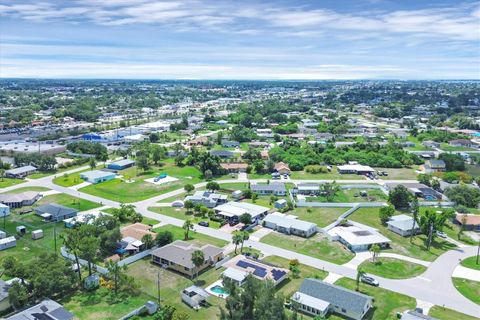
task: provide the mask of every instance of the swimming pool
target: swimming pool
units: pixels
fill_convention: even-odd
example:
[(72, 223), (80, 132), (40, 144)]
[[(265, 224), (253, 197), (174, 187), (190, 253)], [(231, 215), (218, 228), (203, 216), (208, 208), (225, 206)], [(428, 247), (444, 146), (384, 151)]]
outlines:
[(219, 285), (216, 285), (212, 287), (211, 286), (210, 290), (215, 293), (221, 295), (219, 294), (224, 295), (228, 295), (228, 292), (224, 289), (225, 288)]

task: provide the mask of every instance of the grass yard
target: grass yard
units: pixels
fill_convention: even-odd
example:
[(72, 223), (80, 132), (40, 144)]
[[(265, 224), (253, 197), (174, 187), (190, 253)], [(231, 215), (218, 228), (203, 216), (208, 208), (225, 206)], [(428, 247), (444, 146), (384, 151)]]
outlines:
[(217, 319), (219, 312), (219, 306), (224, 306), (225, 300), (212, 296), (207, 299), (211, 305), (207, 308), (201, 308), (198, 312), (192, 309), (182, 302), (180, 294), (182, 290), (196, 283), (204, 288), (219, 279), (223, 269), (218, 269), (210, 268), (199, 274), (198, 280), (193, 281), (187, 277), (181, 274), (170, 270), (164, 269), (157, 265), (151, 263), (149, 257), (129, 265), (127, 273), (135, 278), (136, 283), (139, 285), (143, 293), (149, 296), (156, 301), (157, 297), (157, 283), (158, 273), (160, 276), (160, 294), (162, 303), (174, 306), (177, 310), (185, 312), (189, 315), (191, 320)]
[(477, 257), (476, 256), (472, 256), (461, 261), (461, 265), (465, 267), (480, 271), (480, 258), (478, 264), (476, 263), (477, 259)]
[(387, 278), (394, 279), (404, 279), (414, 277), (420, 275), (426, 271), (426, 267), (421, 265), (409, 262), (402, 260), (391, 258), (377, 258), (376, 262), (372, 262), (368, 260), (362, 263), (359, 267), (365, 272)]
[(338, 219), (338, 217), (348, 210), (348, 208), (324, 208), (314, 207), (310, 208), (302, 207), (298, 207), (288, 213), (290, 214), (295, 215), (299, 218), (297, 219), (308, 221), (317, 224), (317, 226), (322, 227), (329, 225)]
[(351, 260), (355, 255), (338, 242), (332, 242), (324, 236), (319, 234), (313, 236), (307, 239), (291, 235), (287, 235), (276, 232), (272, 232), (262, 238), (261, 242), (303, 254), (338, 264), (343, 264)]
[[(356, 189), (343, 189), (339, 191), (333, 200), (329, 201), (326, 197), (322, 196), (311, 197), (307, 197), (307, 201), (327, 202), (342, 203), (370, 202), (384, 201), (388, 198), (381, 190), (375, 189), (360, 189), (354, 188)], [(367, 197), (361, 197), (359, 192), (364, 190), (367, 191), (368, 195)]]
[[(209, 244), (221, 247), (225, 246), (229, 242), (219, 239), (215, 238), (199, 233), (198, 233), (193, 230), (190, 230), (189, 237), (188, 241), (190, 241), (198, 246), (203, 246), (201, 245)], [(174, 240), (184, 240), (184, 230), (180, 227), (175, 226), (171, 225), (166, 225), (152, 230), (158, 233), (161, 232), (168, 231), (172, 232), (173, 236), (174, 236)]]
[(467, 279), (452, 277), (452, 281), (456, 289), (464, 296), (475, 303), (480, 305), (480, 282)]
[(208, 217), (203, 218), (199, 216), (196, 216), (192, 214), (187, 214), (187, 210), (183, 208), (163, 207), (149, 207), (148, 210), (153, 212), (180, 219), (185, 220), (189, 219), (193, 222), (197, 224), (201, 221), (208, 221), (211, 228), (218, 229), (220, 228), (220, 223), (215, 221), (211, 221)]
[(350, 220), (355, 221), (375, 228), (386, 237), (392, 240), (390, 249), (384, 251), (401, 254), (428, 261), (433, 261), (441, 254), (456, 247), (455, 245), (437, 237), (433, 242), (429, 252), (425, 246), (426, 235), (418, 235), (414, 237), (413, 243), (410, 243), (410, 237), (403, 237), (387, 229), (387, 227), (382, 225), (379, 218), (379, 208), (360, 208), (347, 218)]
[(108, 298), (109, 290), (105, 288), (100, 288), (94, 291), (80, 291), (73, 295), (65, 298), (59, 301), (64, 307), (75, 315), (75, 319), (96, 320), (96, 319), (113, 320), (118, 319), (144, 304), (149, 300), (155, 300), (155, 298), (145, 294), (129, 296), (121, 302), (112, 304), (108, 302)]
[(472, 148), (466, 147), (459, 147), (451, 146), (447, 143), (441, 143), (440, 145), (440, 149), (444, 151), (452, 151), (450, 152), (459, 151), (457, 152), (466, 151), (475, 151), (477, 150)]
[(416, 167), (408, 168), (372, 168), (378, 171), (384, 171), (388, 173), (388, 176), (379, 176), (380, 179), (385, 180), (416, 180), (417, 178), (417, 173), (414, 171), (418, 168), (415, 166)]
[[(416, 301), (414, 298), (391, 291), (377, 287), (373, 287), (365, 284), (360, 284), (360, 292), (373, 297), (374, 299), (374, 306), (364, 319), (380, 320), (391, 319), (396, 319), (396, 313), (415, 309), (416, 305)], [(341, 278), (334, 283), (336, 284), (355, 291), (356, 284), (354, 280), (346, 278)], [(344, 319), (337, 316), (330, 316), (329, 319)]]
[(28, 178), (33, 179), (38, 179), (49, 176), (55, 174), (55, 171), (51, 171), (49, 172), (38, 172), (28, 175)]
[(466, 169), (467, 173), (473, 177), (477, 177), (480, 176), (480, 165), (471, 165), (467, 164), (466, 167)]
[[(54, 253), (54, 227), (56, 228), (57, 238), (57, 249), (59, 253), (62, 242), (58, 236), (63, 230), (64, 226), (63, 222), (54, 223), (52, 222), (44, 222), (42, 218), (32, 213), (21, 215), (12, 212), (5, 220), (5, 229), (3, 225), (4, 220), (0, 218), (0, 229), (6, 231), (8, 235), (16, 235), (16, 226), (26, 226), (27, 232), (24, 236), (17, 238), (16, 246), (2, 251), (0, 255), (0, 265), (6, 256), (13, 256), (17, 258), (21, 261), (28, 261), (41, 254), (46, 252), (50, 253)], [(40, 239), (36, 240), (31, 239), (31, 232), (38, 229), (42, 229), (44, 233), (44, 237)]]
[(4, 179), (0, 179), (0, 188), (4, 188), (19, 184), (25, 182), (24, 180), (20, 179), (2, 178)]
[(78, 172), (77, 172), (69, 174), (61, 174), (57, 176), (57, 177), (53, 179), (53, 183), (54, 183), (60, 186), (67, 187), (75, 186), (84, 182), (84, 180), (80, 178), (80, 173), (83, 172), (90, 171), (90, 169), (89, 169)]
[(430, 310), (428, 315), (432, 317), (436, 318), (440, 320), (460, 320), (458, 319), (467, 320), (478, 320), (479, 318), (474, 317), (460, 313), (456, 311), (439, 306), (433, 306)]
[[(133, 180), (133, 182), (126, 182), (120, 178), (88, 186), (80, 189), (83, 192), (98, 196), (104, 198), (124, 203), (129, 203), (144, 200), (160, 194), (166, 193), (183, 187), (187, 183), (195, 184), (201, 181), (201, 174), (199, 170), (194, 167), (177, 167), (167, 162), (163, 167), (153, 167), (150, 171), (144, 172), (137, 172), (135, 166), (119, 172), (124, 178)], [(157, 176), (161, 173), (165, 173), (180, 180), (168, 183), (164, 185), (156, 185), (143, 180)]]
[(30, 187), (26, 187), (18, 188), (7, 192), (5, 193), (12, 194), (16, 194), (28, 191), (32, 191), (43, 192), (48, 191), (51, 189), (44, 187), (36, 186), (32, 186)]
[[(290, 273), (288, 278), (281, 283), (277, 286), (277, 290), (283, 294), (287, 298), (291, 297), (299, 288), (301, 284), (305, 278), (309, 278), (324, 279), (328, 274), (328, 272), (305, 265), (299, 264), (300, 274), (298, 278), (296, 278)], [(282, 268), (289, 269), (289, 260), (281, 257), (275, 256), (269, 256), (261, 260), (264, 262), (275, 265)]]
[(102, 206), (101, 204), (86, 200), (74, 197), (67, 194), (59, 193), (61, 194), (55, 194), (44, 197), (37, 201), (36, 205), (41, 205), (49, 203), (56, 203), (67, 207), (76, 209), (80, 211), (84, 211), (94, 209)]
[(292, 179), (316, 180), (366, 180), (362, 175), (350, 174), (341, 174), (337, 172), (335, 168), (331, 172), (327, 173), (321, 173), (315, 174), (309, 173), (305, 171), (292, 171), (290, 177)]

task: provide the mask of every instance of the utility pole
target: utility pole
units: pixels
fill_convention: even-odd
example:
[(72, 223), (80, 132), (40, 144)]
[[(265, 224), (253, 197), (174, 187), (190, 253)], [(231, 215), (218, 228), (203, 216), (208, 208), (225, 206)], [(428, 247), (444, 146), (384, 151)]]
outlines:
[(160, 287), (160, 273), (158, 270), (157, 275), (157, 289), (158, 301), (158, 305), (160, 309), (161, 302)]
[(478, 243), (477, 255), (476, 260), (476, 264), (479, 264), (480, 248), (480, 239)]

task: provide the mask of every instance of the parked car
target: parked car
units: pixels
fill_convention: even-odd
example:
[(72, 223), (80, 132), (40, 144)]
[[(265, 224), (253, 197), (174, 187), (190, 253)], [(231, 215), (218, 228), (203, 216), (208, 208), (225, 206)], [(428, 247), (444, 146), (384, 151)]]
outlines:
[(234, 226), (238, 224), (240, 222), (237, 220), (230, 220), (229, 223), (230, 226)]
[(444, 238), (448, 238), (447, 237), (446, 233), (439, 231), (436, 232), (436, 233), (438, 237)]
[(209, 222), (205, 221), (201, 221), (197, 224), (204, 227), (209, 227)]
[(360, 280), (361, 280), (361, 282), (374, 286), (379, 286), (379, 282), (372, 277), (368, 276), (362, 276)]

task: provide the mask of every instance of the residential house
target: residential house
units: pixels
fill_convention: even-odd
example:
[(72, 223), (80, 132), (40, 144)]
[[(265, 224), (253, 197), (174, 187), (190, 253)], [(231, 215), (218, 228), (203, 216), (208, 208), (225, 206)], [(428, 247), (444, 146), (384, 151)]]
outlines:
[(255, 278), (262, 281), (267, 280), (271, 280), (276, 286), (288, 277), (287, 276), (290, 270), (263, 263), (260, 261), (247, 258), (242, 255), (239, 255), (226, 262), (223, 266), (227, 268), (222, 274), (222, 278), (228, 278), (241, 286), (244, 283), (247, 276), (251, 275)]
[(223, 139), (221, 142), (222, 147), (227, 148), (235, 148), (240, 147), (240, 143), (238, 141), (234, 141), (228, 140)]
[(438, 192), (433, 189), (432, 188), (420, 183), (387, 183), (386, 186), (387, 190), (389, 191), (393, 190), (396, 186), (401, 185), (402, 185), (406, 188), (414, 195), (419, 198), (421, 198), (427, 201), (437, 201), (442, 199), (442, 195)]
[(317, 224), (297, 219), (293, 216), (279, 213), (273, 213), (267, 215), (262, 221), (263, 226), (285, 234), (291, 234), (304, 237), (309, 237), (317, 232)]
[(375, 229), (365, 225), (358, 223), (350, 222), (350, 226), (338, 226), (331, 229), (328, 232), (329, 237), (333, 240), (339, 241), (340, 242), (353, 252), (358, 252), (365, 251), (369, 250), (372, 245), (376, 244), (383, 248), (388, 247), (391, 240), (387, 238), (380, 233)]
[(439, 319), (429, 316), (417, 311), (413, 310), (408, 310), (403, 312), (400, 319), (403, 320), (439, 320)]
[(453, 140), (449, 141), (449, 145), (453, 147), (460, 147), (469, 148), (473, 148), (477, 146), (473, 141), (466, 139), (455, 139), (457, 140)]
[(270, 146), (271, 145), (267, 142), (258, 141), (254, 141), (249, 143), (249, 146), (255, 148), (269, 148)]
[(288, 203), (286, 199), (279, 199), (274, 202), (274, 207), (277, 209), (282, 209), (286, 208)]
[(256, 129), (256, 132), (259, 137), (272, 138), (273, 138), (274, 134), (271, 129), (267, 128), (258, 128), (260, 129)]
[(427, 160), (424, 165), (425, 171), (425, 173), (444, 172), (446, 171), (446, 166), (444, 161), (442, 160)]
[(46, 220), (57, 221), (61, 221), (66, 219), (71, 218), (76, 216), (78, 211), (72, 208), (67, 207), (54, 203), (50, 203), (48, 204), (42, 205), (34, 209), (35, 213), (40, 216)]
[(287, 192), (284, 183), (279, 183), (271, 182), (273, 183), (265, 184), (252, 184), (251, 187), (251, 191), (257, 194), (262, 195), (270, 195), (281, 196), (285, 196)]
[(214, 208), (216, 215), (224, 218), (230, 220), (238, 220), (240, 216), (246, 213), (250, 214), (252, 218), (252, 222), (261, 218), (266, 215), (269, 210), (269, 208), (245, 202), (237, 202), (232, 201), (220, 205)]
[(262, 160), (268, 160), (269, 158), (269, 151), (267, 150), (261, 150), (260, 153)]
[(428, 140), (422, 142), (422, 145), (428, 148), (432, 148), (437, 149), (435, 148), (440, 148), (440, 143), (434, 141)]
[(204, 136), (200, 136), (187, 142), (186, 144), (189, 146), (193, 146), (206, 145), (208, 144), (208, 138)]
[(50, 299), (47, 299), (25, 310), (18, 312), (4, 320), (74, 320), (74, 315), (67, 310), (60, 304)]
[(190, 201), (194, 203), (195, 204), (200, 204), (205, 206), (208, 208), (212, 208), (216, 207), (216, 206), (227, 202), (227, 195), (206, 191), (196, 191), (193, 195), (185, 197), (184, 201)]
[(326, 317), (330, 313), (336, 314), (350, 319), (361, 320), (373, 306), (373, 298), (367, 295), (316, 279), (310, 278), (306, 278), (302, 283), (298, 291), (294, 293), (291, 299), (292, 304), (296, 305), (296, 309), (312, 316)]
[(94, 171), (89, 171), (81, 173), (80, 174), (80, 178), (90, 183), (95, 184), (115, 179), (116, 175), (115, 173), (107, 171), (97, 170), (92, 170)]
[(420, 229), (418, 224), (415, 220), (415, 224), (413, 217), (403, 214), (399, 214), (401, 215), (396, 215), (391, 217), (389, 221), (387, 221), (387, 228), (393, 232), (398, 234), (404, 237), (412, 235), (412, 226), (413, 228), (413, 234), (416, 234), (420, 232)]
[(18, 193), (4, 193), (0, 194), (0, 203), (4, 204), (12, 208), (19, 208), (25, 206), (30, 206), (34, 204), (37, 200), (41, 198), (41, 196), (38, 192), (30, 191)]
[(75, 217), (69, 218), (64, 220), (64, 224), (66, 228), (72, 228), (79, 224), (91, 224), (98, 218), (109, 214), (100, 211), (96, 211), (92, 212), (90, 211), (86, 211), (88, 212), (79, 212)]
[[(224, 256), (223, 249), (208, 244), (201, 247), (198, 247), (188, 242), (177, 240), (172, 243), (156, 249), (152, 253), (152, 262), (163, 266), (186, 275), (192, 277), (197, 273), (222, 260)], [(205, 259), (204, 263), (199, 267), (195, 266), (192, 261), (192, 252), (199, 250), (203, 252)]]
[(219, 156), (217, 157), (225, 159), (228, 158), (233, 158), (235, 154), (231, 151), (225, 150), (211, 150), (210, 153), (210, 155), (215, 156)]
[(310, 196), (316, 196), (320, 195), (320, 184), (318, 183), (298, 183), (294, 189), (291, 191), (295, 194), (305, 195)]
[(0, 202), (0, 217), (5, 217), (9, 215), (10, 215), (10, 207), (4, 204), (1, 204)]
[(135, 161), (133, 160), (128, 159), (124, 159), (119, 161), (113, 162), (107, 165), (107, 168), (116, 171), (118, 171), (126, 169), (135, 165)]
[(247, 163), (241, 163), (238, 162), (234, 163), (221, 163), (220, 165), (222, 168), (230, 173), (237, 173), (246, 172), (248, 165)]
[(341, 174), (365, 174), (374, 173), (375, 171), (374, 169), (369, 166), (367, 166), (361, 165), (354, 161), (350, 162), (348, 163), (350, 164), (337, 166), (337, 171)]
[(29, 175), (35, 173), (37, 170), (37, 168), (33, 166), (29, 165), (25, 166), (19, 167), (18, 168), (10, 169), (5, 171), (5, 177), (10, 178), (15, 178), (20, 179), (24, 178)]
[(274, 168), (275, 172), (279, 173), (279, 174), (283, 175), (285, 174), (290, 175), (291, 171), (288, 165), (283, 162), (279, 162), (275, 164)]
[(470, 214), (457, 213), (455, 217), (455, 222), (460, 225), (463, 225), (466, 230), (475, 231), (480, 231), (480, 215)]
[(11, 286), (6, 282), (4, 280), (0, 279), (0, 313), (1, 313), (10, 308), (11, 306), (9, 299), (9, 295), (8, 290), (9, 290)]
[(189, 306), (194, 309), (198, 309), (203, 305), (207, 304), (207, 299), (209, 295), (203, 288), (193, 285), (183, 290), (181, 294), (182, 301), (186, 303)]

